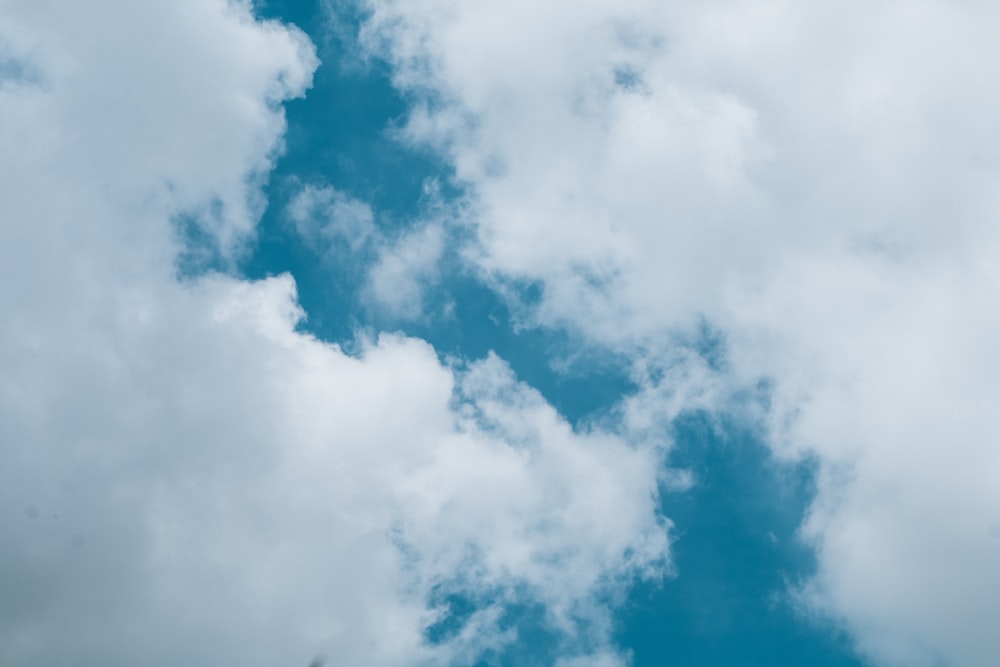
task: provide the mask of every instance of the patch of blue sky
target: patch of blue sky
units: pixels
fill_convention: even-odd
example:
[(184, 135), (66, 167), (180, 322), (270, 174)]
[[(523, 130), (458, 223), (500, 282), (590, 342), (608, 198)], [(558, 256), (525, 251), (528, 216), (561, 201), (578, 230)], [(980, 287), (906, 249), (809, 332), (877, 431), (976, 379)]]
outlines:
[(427, 295), (431, 311), (440, 312), (446, 301), (450, 303), (450, 317), (404, 321), (367, 306), (363, 292), (367, 266), (343, 255), (323, 258), (290, 226), (285, 209), (304, 184), (332, 187), (373, 207), (378, 225), (390, 234), (421, 218), (426, 182), (442, 183), (442, 196), (461, 194), (449, 178), (449, 167), (432, 153), (405, 146), (391, 136), (390, 129), (401, 123), (409, 107), (392, 86), (385, 63), (352, 61), (355, 48), (328, 26), (328, 15), (315, 2), (279, 2), (271, 0), (261, 7), (262, 14), (293, 23), (306, 31), (317, 46), (323, 62), (306, 97), (286, 104), (288, 123), (285, 152), (277, 162), (266, 190), (268, 206), (260, 225), (255, 252), (240, 267), (248, 277), (257, 278), (288, 272), (295, 277), (300, 302), (308, 317), (303, 326), (314, 335), (349, 347), (359, 330), (397, 330), (429, 340), (441, 354), (473, 359), (494, 351), (511, 364), (520, 378), (538, 389), (573, 422), (617, 400), (632, 387), (627, 374), (604, 355), (594, 352), (581, 356), (564, 372), (552, 372), (551, 359), (565, 360), (565, 351), (572, 347), (568, 334), (556, 331), (545, 332), (515, 327), (517, 317), (496, 293), (455, 266), (444, 262), (445, 281)]
[[(363, 17), (348, 4), (340, 4), (339, 27), (330, 25), (329, 15), (319, 0), (267, 0), (258, 4), (260, 14), (296, 24), (312, 38), (323, 62), (305, 99), (288, 102), (286, 147), (266, 188), (268, 203), (254, 251), (240, 268), (251, 279), (287, 272), (295, 276), (300, 302), (308, 316), (302, 327), (318, 337), (349, 346), (359, 331), (398, 330), (431, 342), (442, 357), (481, 358), (492, 349), (574, 423), (602, 414), (633, 389), (625, 366), (609, 355), (583, 350), (566, 332), (522, 328), (508, 304), (489, 286), (445, 259), (442, 279), (427, 296), (426, 310), (438, 313), (450, 303), (449, 317), (399, 318), (370, 307), (364, 294), (367, 266), (343, 256), (321, 258), (288, 222), (287, 205), (305, 184), (330, 187), (371, 206), (380, 227), (395, 234), (420, 220), (427, 203), (425, 186), (430, 180), (442, 185), (440, 197), (460, 197), (447, 165), (432, 153), (403, 145), (388, 131), (404, 119), (408, 104), (392, 86), (389, 68), (381, 62), (354, 63), (350, 36)], [(697, 413), (677, 420), (671, 464), (692, 471), (697, 484), (687, 491), (663, 491), (662, 510), (676, 525), (673, 557), (677, 575), (656, 584), (636, 584), (615, 620), (620, 647), (632, 652), (634, 667), (671, 664), (710, 667), (797, 665), (844, 667), (860, 664), (845, 636), (834, 628), (815, 623), (793, 607), (788, 586), (807, 577), (815, 567), (809, 550), (795, 536), (811, 496), (811, 469), (775, 463), (752, 431)], [(483, 665), (552, 664), (560, 651), (559, 635), (547, 630), (543, 614), (528, 606), (505, 610), (507, 627), (516, 628), (519, 640), (503, 653), (483, 657)], [(445, 590), (439, 602), (445, 613), (425, 634), (429, 642), (445, 641), (459, 631), (474, 611), (497, 601), (473, 600)], [(703, 339), (693, 344), (711, 364), (722, 364), (724, 342), (705, 328)], [(552, 359), (573, 362), (555, 369)], [(636, 82), (623, 74), (623, 86)]]
[(677, 446), (671, 455), (671, 464), (692, 471), (696, 484), (689, 490), (663, 494), (662, 511), (676, 523), (673, 557), (677, 575), (657, 585), (639, 584), (633, 590), (620, 618), (619, 642), (634, 651), (635, 665), (780, 666), (848, 667), (863, 664), (852, 654), (849, 638), (835, 627), (806, 619), (790, 597), (789, 589), (815, 570), (813, 553), (795, 536), (805, 507), (813, 495), (813, 471), (810, 465), (793, 466), (776, 462), (754, 433), (736, 423), (703, 414), (689, 414), (675, 422)]

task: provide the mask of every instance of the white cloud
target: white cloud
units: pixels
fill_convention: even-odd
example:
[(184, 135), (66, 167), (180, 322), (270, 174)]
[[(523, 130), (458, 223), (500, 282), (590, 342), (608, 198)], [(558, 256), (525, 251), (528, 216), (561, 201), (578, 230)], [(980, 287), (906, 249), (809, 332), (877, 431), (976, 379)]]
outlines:
[(288, 204), (287, 213), (297, 232), (314, 250), (324, 253), (335, 252), (339, 248), (348, 253), (356, 253), (370, 243), (378, 232), (374, 222), (374, 215), (369, 205), (333, 188), (306, 184), (296, 194)]
[[(371, 206), (332, 187), (305, 184), (287, 205), (286, 215), (307, 245), (331, 267), (339, 271), (364, 271), (367, 275), (363, 296), (372, 308), (400, 319), (419, 320), (425, 316), (425, 292), (437, 282), (446, 240), (445, 211), (435, 211), (438, 216), (394, 231), (384, 230), (377, 225)], [(427, 188), (426, 195), (435, 200), (439, 197), (433, 188)]]
[[(818, 453), (827, 464), (818, 498), (803, 527), (804, 535), (816, 545), (821, 567), (818, 577), (808, 586), (803, 599), (842, 618), (858, 635), (862, 648), (892, 664), (988, 665), (996, 649), (996, 638), (982, 621), (1000, 612), (994, 563), (1000, 552), (1000, 541), (988, 537), (1000, 507), (1000, 459), (993, 441), (994, 406), (1000, 397), (995, 378), (1000, 367), (992, 344), (1000, 324), (991, 307), (1000, 285), (993, 267), (893, 266), (844, 258), (823, 261), (813, 258), (781, 272), (789, 277), (745, 305), (747, 318), (786, 321), (785, 330), (776, 333), (768, 323), (735, 346), (753, 373), (765, 368), (782, 380), (775, 393), (774, 444), (784, 454)], [(821, 289), (825, 300), (814, 298)]]
[(461, 368), (446, 367), (424, 342), (388, 335), (368, 343), (357, 357), (294, 330), (301, 313), (288, 275), (254, 283), (217, 275), (177, 282), (175, 216), (194, 213), (229, 254), (253, 233), (259, 186), (280, 146), (284, 125), (280, 102), (308, 87), (316, 61), (306, 37), (282, 25), (254, 21), (245, 3), (193, 0), (136, 4), (104, 0), (84, 6), (25, 2), (0, 9), (0, 35), (17, 62), (30, 63), (38, 75), (0, 86), (0, 202), (0, 300), (5, 316), (0, 332), (0, 590), (0, 663), (23, 665), (249, 665), (305, 664), (319, 652), (348, 665), (441, 664), (511, 639), (486, 608), (457, 639), (438, 647), (426, 645), (422, 633), (442, 612), (428, 606), (437, 590), (540, 602), (568, 636), (591, 631), (597, 639), (577, 642), (582, 650), (607, 650), (607, 618), (596, 598), (635, 576), (661, 572), (668, 527), (656, 515), (657, 449), (630, 446), (611, 432), (575, 432), (536, 392), (518, 383), (503, 362), (493, 357)]
[(425, 314), (424, 297), (426, 289), (435, 282), (438, 276), (438, 266), (443, 254), (446, 233), (440, 224), (428, 223), (416, 229), (403, 233), (393, 242), (386, 244), (381, 251), (378, 261), (370, 269), (369, 290), (374, 302), (382, 308), (398, 317), (417, 320)]
[(584, 657), (564, 659), (560, 659), (555, 663), (555, 667), (619, 667), (628, 663), (623, 661), (622, 656), (610, 653), (603, 653), (595, 655)]
[[(988, 667), (1000, 650), (985, 621), (998, 615), (1000, 579), (994, 566), (1000, 544), (986, 535), (1000, 517), (992, 408), (1000, 398), (995, 355), (998, 245), (996, 173), (1000, 150), (993, 128), (1000, 106), (993, 68), (1000, 11), (984, 2), (812, 2), (727, 0), (693, 4), (646, 1), (562, 3), (368, 0), (372, 13), (363, 37), (369, 48), (394, 64), (397, 85), (417, 100), (405, 136), (441, 150), (473, 193), (468, 208), (478, 240), (466, 256), (498, 285), (539, 280), (544, 288), (535, 323), (570, 327), (594, 341), (637, 355), (637, 376), (648, 388), (625, 407), (636, 425), (671, 417), (679, 400), (728, 408), (734, 394), (768, 377), (774, 394), (766, 418), (774, 450), (785, 456), (818, 456), (822, 464), (821, 489), (802, 531), (817, 547), (820, 571), (803, 596), (811, 606), (846, 623), (864, 652), (886, 665), (949, 664)], [(675, 341), (689, 339), (704, 317), (726, 339), (726, 378), (676, 362)], [(665, 381), (642, 365), (672, 368)]]

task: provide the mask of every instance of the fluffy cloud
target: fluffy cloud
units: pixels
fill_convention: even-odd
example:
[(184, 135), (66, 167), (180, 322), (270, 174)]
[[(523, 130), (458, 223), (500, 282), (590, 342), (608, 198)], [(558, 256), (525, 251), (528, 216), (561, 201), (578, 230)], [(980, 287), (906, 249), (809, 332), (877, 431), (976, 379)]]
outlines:
[[(143, 3), (104, 0), (84, 5), (20, 3), (1, 9), (0, 152), (0, 300), (5, 314), (0, 333), (0, 589), (0, 662), (6, 664), (155, 665), (304, 664), (321, 652), (343, 664), (379, 666), (470, 662), (482, 650), (513, 639), (496, 606), (504, 601), (544, 605), (549, 625), (565, 635), (568, 652), (607, 654), (607, 617), (598, 602), (632, 576), (657, 576), (666, 554), (668, 525), (655, 514), (659, 450), (630, 445), (611, 432), (575, 430), (498, 359), (444, 365), (427, 343), (394, 335), (368, 341), (355, 357), (296, 330), (301, 314), (288, 275), (253, 283), (215, 274), (178, 280), (176, 265), (184, 234), (202, 235), (218, 257), (232, 257), (252, 234), (262, 181), (282, 143), (282, 100), (304, 93), (317, 62), (307, 39), (293, 28), (254, 20), (247, 3), (193, 0)], [(438, 646), (427, 641), (425, 631), (448, 614), (441, 596), (468, 596), (481, 607), (460, 632)], [(342, 207), (364, 226), (365, 213), (345, 200)]]
[[(634, 354), (644, 391), (628, 403), (635, 423), (650, 425), (673, 414), (678, 402), (727, 409), (734, 395), (760, 385), (768, 388), (763, 419), (774, 451), (788, 457), (816, 456), (822, 465), (819, 493), (802, 530), (817, 550), (820, 571), (801, 594), (810, 607), (847, 625), (863, 652), (885, 665), (991, 665), (1000, 648), (985, 622), (999, 613), (997, 555), (999, 466), (991, 409), (1000, 398), (995, 355), (998, 245), (996, 171), (1000, 150), (993, 128), (1000, 105), (991, 70), (1000, 11), (983, 2), (747, 2), (669, 3), (646, 1), (562, 3), (369, 0), (370, 16), (362, 38), (368, 49), (393, 63), (397, 85), (415, 101), (405, 135), (446, 155), (471, 193), (469, 224), (478, 236), (467, 259), (503, 291), (526, 282), (542, 285), (542, 299), (531, 314), (537, 324), (570, 327), (597, 342)], [(685, 349), (705, 322), (726, 341), (722, 364), (688, 363)]]
[[(917, 265), (901, 266), (841, 257), (833, 260), (812, 258), (781, 271), (785, 280), (744, 304), (746, 320), (783, 319), (786, 327), (777, 333), (770, 324), (755, 328), (735, 345), (741, 361), (758, 373), (767, 368), (781, 383), (773, 394), (772, 442), (783, 455), (818, 454), (826, 464), (817, 499), (803, 527), (803, 534), (816, 545), (822, 568), (803, 593), (803, 601), (840, 616), (855, 632), (863, 649), (892, 665), (948, 664), (988, 665), (998, 646), (983, 620), (1000, 612), (994, 563), (1000, 552), (1000, 540), (990, 536), (1000, 510), (1000, 461), (994, 441), (994, 406), (1000, 397), (994, 377), (1000, 368), (993, 342), (1000, 324), (991, 306), (1000, 288), (994, 266)], [(821, 290), (825, 302), (814, 299)]]

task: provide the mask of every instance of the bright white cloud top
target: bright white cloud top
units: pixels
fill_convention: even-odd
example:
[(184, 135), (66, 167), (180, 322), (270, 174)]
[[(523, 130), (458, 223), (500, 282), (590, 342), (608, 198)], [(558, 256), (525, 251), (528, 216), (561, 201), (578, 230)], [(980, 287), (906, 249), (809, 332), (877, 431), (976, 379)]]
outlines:
[[(391, 240), (378, 235), (370, 207), (333, 189), (308, 186), (289, 208), (290, 219), (315, 245), (342, 243), (374, 253), (368, 288), (374, 300), (405, 317), (419, 317), (420, 281), (433, 280), (450, 224), (475, 230), (462, 256), (489, 284), (516, 301), (517, 284), (541, 284), (541, 302), (521, 305), (526, 324), (569, 329), (593, 345), (630, 355), (641, 390), (623, 404), (621, 425), (575, 430), (497, 357), (443, 364), (428, 343), (394, 334), (369, 339), (355, 356), (303, 333), (291, 277), (254, 282), (218, 275), (177, 280), (178, 217), (191, 219), (214, 254), (233, 258), (254, 235), (263, 183), (283, 145), (283, 101), (306, 93), (318, 62), (308, 38), (290, 26), (255, 20), (246, 2), (211, 0), (54, 2), (18, 0), (0, 6), (0, 495), (0, 664), (303, 665), (320, 651), (347, 665), (458, 664), (512, 638), (499, 619), (502, 603), (540, 603), (566, 638), (566, 665), (621, 665), (605, 602), (631, 579), (667, 571), (669, 522), (656, 513), (666, 447), (642, 435), (688, 406), (749, 412), (735, 397), (766, 380), (770, 399), (753, 413), (779, 456), (820, 461), (819, 491), (802, 529), (819, 556), (818, 574), (799, 592), (805, 608), (842, 622), (876, 665), (991, 667), (999, 653), (1000, 459), (994, 415), (1000, 400), (1000, 233), (998, 196), (1000, 94), (992, 79), (1000, 9), (983, 2), (750, 2), (370, 0), (362, 44), (394, 66), (396, 84), (415, 102), (404, 137), (441, 152), (467, 187), (459, 222), (433, 223)], [(437, 603), (453, 591), (480, 598), (483, 608), (453, 640), (431, 646), (423, 632), (445, 613)], [(704, 321), (724, 336), (726, 363), (713, 371), (681, 344)]]

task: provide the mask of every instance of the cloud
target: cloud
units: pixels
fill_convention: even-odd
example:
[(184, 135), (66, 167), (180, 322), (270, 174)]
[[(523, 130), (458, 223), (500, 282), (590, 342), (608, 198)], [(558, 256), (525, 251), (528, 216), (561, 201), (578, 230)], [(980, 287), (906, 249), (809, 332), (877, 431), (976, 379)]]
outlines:
[(378, 231), (374, 222), (374, 215), (369, 205), (331, 187), (323, 187), (307, 184), (289, 201), (287, 215), (294, 225), (298, 235), (316, 251), (327, 252), (356, 253), (370, 243)]
[[(30, 666), (64, 662), (83, 665), (306, 665), (319, 654), (357, 665), (449, 664), (514, 639), (491, 607), (497, 600), (543, 605), (547, 624), (565, 636), (569, 652), (609, 651), (606, 599), (634, 577), (663, 573), (669, 524), (656, 513), (657, 474), (663, 452), (600, 429), (575, 430), (498, 358), (444, 365), (428, 343), (395, 335), (366, 340), (356, 356), (295, 330), (302, 316), (291, 276), (252, 282), (210, 272), (178, 281), (179, 219), (193, 220), (222, 255), (234, 256), (253, 235), (262, 182), (282, 145), (284, 100), (305, 93), (317, 63), (309, 41), (295, 28), (254, 20), (247, 3), (197, 1), (134, 3), (106, 0), (81, 6), (23, 3), (0, 10), (0, 35), (18, 59), (36, 66), (39, 83), (0, 87), (0, 188), (4, 221), (0, 228), (0, 369), (0, 523), (4, 548), (0, 550), (0, 663)], [(436, 597), (444, 591), (473, 597), (484, 606), (455, 637), (434, 645), (424, 632), (445, 614)], [(371, 220), (363, 205), (322, 190), (311, 195), (345, 214), (335, 224), (367, 228)], [(305, 228), (321, 236), (329, 232), (303, 203)]]
[[(998, 12), (985, 3), (712, 2), (695, 5), (646, 1), (563, 3), (368, 0), (371, 15), (361, 36), (368, 49), (394, 65), (395, 84), (414, 101), (404, 137), (444, 154), (470, 194), (467, 223), (477, 236), (465, 257), (504, 294), (517, 295), (508, 284), (541, 284), (541, 302), (532, 310), (535, 325), (566, 327), (595, 342), (633, 356), (642, 391), (629, 402), (633, 423), (654, 426), (676, 414), (660, 402), (677, 398), (759, 419), (775, 452), (791, 458), (816, 457), (820, 463), (820, 489), (802, 531), (818, 553), (819, 572), (801, 594), (808, 607), (849, 627), (861, 651), (883, 665), (991, 665), (1000, 648), (984, 621), (998, 614), (997, 541), (986, 536), (998, 513), (995, 447), (990, 409), (997, 401), (994, 303), (998, 295), (995, 175), (1000, 151), (992, 127), (1000, 105), (991, 67)], [(706, 323), (723, 340), (719, 364), (697, 360), (699, 330)], [(748, 394), (761, 399), (758, 418), (753, 406), (739, 401)]]
[(375, 303), (395, 316), (410, 319), (418, 319), (425, 313), (424, 302), (424, 293), (428, 286), (434, 283), (444, 250), (445, 232), (440, 225), (429, 223), (422, 227), (402, 234), (395, 242), (383, 248), (378, 261), (370, 270), (369, 290)]
[[(293, 196), (287, 207), (286, 214), (299, 236), (329, 267), (341, 272), (366, 273), (362, 294), (372, 309), (400, 320), (419, 320), (426, 315), (424, 306), (425, 292), (437, 282), (447, 239), (447, 211), (434, 211), (437, 215), (396, 230), (386, 229), (377, 224), (371, 206), (332, 187), (306, 184)], [(426, 193), (435, 200), (438, 196), (432, 187)]]

